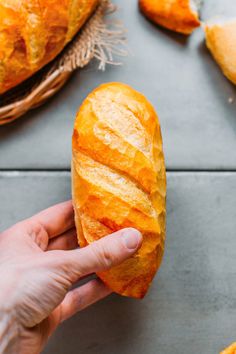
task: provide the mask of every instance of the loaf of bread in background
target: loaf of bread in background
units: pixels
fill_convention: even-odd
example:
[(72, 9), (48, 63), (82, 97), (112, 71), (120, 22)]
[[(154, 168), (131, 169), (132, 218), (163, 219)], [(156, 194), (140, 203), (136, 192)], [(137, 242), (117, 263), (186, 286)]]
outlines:
[(78, 31), (94, 10), (99, 0), (1, 0), (0, 5), (0, 94), (1, 94), (25, 80), (57, 56)]
[(135, 256), (110, 270), (97, 275), (116, 293), (141, 299), (145, 294), (161, 262), (164, 250), (166, 206), (166, 179), (161, 132), (158, 118), (153, 108), (144, 96), (126, 85), (118, 83), (108, 83), (97, 88), (85, 99), (76, 117), (73, 136), (72, 181), (72, 190), (76, 224), (79, 242), (82, 247), (106, 235), (123, 228), (134, 227), (143, 233), (143, 242), (142, 246)]
[(236, 354), (236, 342), (234, 343), (220, 353), (221, 354)]
[(228, 20), (219, 20), (211, 21), (205, 25), (206, 44), (208, 48), (216, 61), (221, 68), (225, 76), (236, 85), (236, 19)]
[(139, 0), (139, 5), (141, 10), (145, 15), (148, 18), (154, 22), (168, 29), (185, 34), (192, 34), (193, 30), (200, 26), (200, 23), (198, 13), (198, 8), (199, 0)]

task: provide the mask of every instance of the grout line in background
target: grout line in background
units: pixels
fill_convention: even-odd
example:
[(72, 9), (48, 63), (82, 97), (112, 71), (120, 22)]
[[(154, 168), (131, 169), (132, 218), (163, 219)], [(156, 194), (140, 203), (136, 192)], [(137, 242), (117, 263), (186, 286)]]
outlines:
[[(64, 173), (66, 174), (71, 172), (71, 170), (69, 169), (41, 169), (34, 168), (30, 169), (0, 169), (0, 175), (3, 174), (12, 174), (37, 173), (47, 174), (48, 173), (52, 174), (55, 173)], [(168, 173), (223, 173), (236, 173), (236, 168), (234, 169), (193, 169), (189, 168), (191, 169), (166, 169), (167, 174)]]

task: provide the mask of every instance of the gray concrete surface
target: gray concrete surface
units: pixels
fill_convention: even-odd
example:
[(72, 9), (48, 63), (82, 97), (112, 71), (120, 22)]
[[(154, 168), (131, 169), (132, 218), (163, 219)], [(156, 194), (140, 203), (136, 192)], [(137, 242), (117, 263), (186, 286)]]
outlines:
[[(166, 252), (162, 266), (147, 297), (141, 301), (123, 298), (115, 295), (93, 306), (62, 325), (58, 331), (51, 339), (43, 354), (148, 354), (214, 354), (236, 339), (235, 333), (236, 323), (236, 239), (235, 235), (236, 225), (236, 173), (168, 173), (168, 212)], [(54, 203), (70, 198), (70, 173), (0, 173), (0, 193), (1, 197), (0, 210), (0, 230)]]
[[(83, 98), (95, 87), (102, 82), (113, 81), (123, 81), (144, 93), (156, 107), (162, 126), (167, 165), (168, 169), (236, 169), (236, 102), (236, 89), (223, 76), (206, 49), (204, 43), (204, 35), (202, 29), (197, 30), (189, 39), (154, 26), (139, 13), (137, 6), (137, 0), (114, 0), (120, 6), (120, 11), (116, 16), (122, 19), (128, 30), (129, 47), (132, 53), (124, 62), (123, 67), (107, 67), (107, 71), (103, 73), (96, 70), (97, 64), (91, 65), (79, 73), (75, 74), (73, 78), (59, 94), (43, 107), (31, 112), (24, 118), (17, 122), (5, 127), (0, 128), (0, 167), (7, 169), (53, 169), (70, 168), (70, 143), (75, 113)], [(207, 0), (202, 10), (202, 16), (204, 20), (219, 14), (231, 15), (236, 13), (236, 0)], [(229, 96), (235, 99), (233, 104), (228, 103)]]

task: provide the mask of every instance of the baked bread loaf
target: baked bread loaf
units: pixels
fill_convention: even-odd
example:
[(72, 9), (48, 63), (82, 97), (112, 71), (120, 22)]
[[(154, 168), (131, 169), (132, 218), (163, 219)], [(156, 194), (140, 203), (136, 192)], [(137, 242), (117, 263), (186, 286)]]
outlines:
[(161, 262), (164, 249), (166, 205), (166, 178), (160, 126), (155, 111), (145, 97), (128, 86), (120, 83), (108, 83), (97, 88), (85, 99), (78, 113), (75, 121), (72, 145), (73, 154), (72, 163), (72, 190), (76, 224), (79, 243), (82, 247), (110, 233), (126, 227), (134, 227), (143, 233), (143, 242), (142, 246), (135, 256), (110, 270), (97, 275), (116, 293), (141, 299), (145, 294)]
[(139, 5), (141, 10), (145, 15), (148, 18), (154, 22), (168, 29), (185, 34), (192, 34), (193, 30), (200, 26), (200, 23), (198, 13), (198, 0), (139, 0)]
[(18, 0), (1, 0), (0, 5), (0, 94), (1, 94), (25, 80), (57, 56), (78, 31), (93, 11), (98, 4), (98, 0)]
[(205, 25), (205, 29), (206, 41), (207, 46), (216, 61), (221, 68), (226, 77), (236, 85), (236, 19), (232, 20), (212, 22)]
[(236, 354), (236, 342), (234, 343), (229, 347), (221, 352), (220, 354)]

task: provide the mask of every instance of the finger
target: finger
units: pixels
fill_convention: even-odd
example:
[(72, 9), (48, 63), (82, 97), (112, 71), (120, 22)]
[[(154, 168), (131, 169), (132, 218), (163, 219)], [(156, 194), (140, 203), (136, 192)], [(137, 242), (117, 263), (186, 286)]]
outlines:
[(65, 277), (67, 277), (70, 282), (75, 282), (80, 277), (84, 275), (105, 270), (121, 263), (133, 255), (141, 245), (142, 239), (140, 232), (132, 228), (128, 228), (119, 231), (94, 242), (88, 246), (81, 249), (70, 251), (56, 251), (48, 252), (50, 266), (63, 273)]
[(36, 226), (40, 225), (47, 234), (49, 239), (57, 236), (74, 227), (74, 213), (72, 203), (71, 201), (67, 201), (56, 205), (44, 210), (24, 222)]
[(69, 318), (78, 312), (84, 309), (98, 301), (109, 295), (112, 291), (108, 288), (105, 285), (102, 281), (98, 279), (94, 279), (82, 286), (70, 291), (66, 296), (61, 305), (61, 322)]
[(78, 242), (77, 237), (76, 230), (77, 229), (73, 228), (61, 235), (53, 238), (50, 241), (47, 249), (48, 251), (53, 250), (72, 250), (76, 248), (78, 248)]

